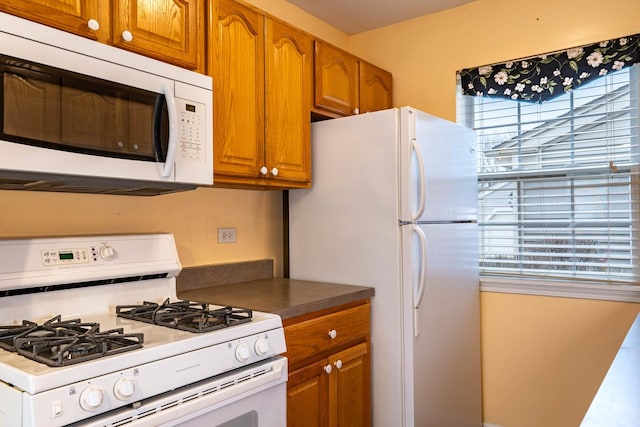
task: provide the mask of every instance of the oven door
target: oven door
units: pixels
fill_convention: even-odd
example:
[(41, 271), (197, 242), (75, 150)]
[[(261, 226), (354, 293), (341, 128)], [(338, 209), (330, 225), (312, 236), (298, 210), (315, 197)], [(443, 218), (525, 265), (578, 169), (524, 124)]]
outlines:
[(119, 426), (134, 427), (168, 426), (199, 427), (284, 427), (286, 423), (286, 399), (287, 359), (281, 355), (263, 362), (261, 362), (151, 398), (127, 408), (118, 409), (71, 425), (87, 427)]

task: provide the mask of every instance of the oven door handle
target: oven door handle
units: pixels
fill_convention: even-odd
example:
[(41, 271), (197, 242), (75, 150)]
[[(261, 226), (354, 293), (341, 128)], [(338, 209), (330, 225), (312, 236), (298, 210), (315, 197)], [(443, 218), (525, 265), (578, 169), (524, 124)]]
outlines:
[(171, 176), (175, 160), (177, 141), (177, 130), (178, 116), (175, 103), (175, 99), (173, 91), (167, 83), (163, 83), (161, 89), (166, 101), (169, 126), (168, 145), (166, 158), (162, 173), (162, 176), (167, 177)]

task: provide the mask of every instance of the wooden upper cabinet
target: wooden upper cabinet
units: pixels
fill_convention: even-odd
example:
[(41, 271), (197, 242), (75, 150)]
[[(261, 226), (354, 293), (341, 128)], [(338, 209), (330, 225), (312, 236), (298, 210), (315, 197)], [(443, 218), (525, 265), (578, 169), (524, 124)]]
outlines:
[(288, 25), (273, 19), (267, 19), (266, 54), (265, 135), (265, 155), (268, 172), (273, 180), (284, 180), (288, 182), (298, 182), (302, 186), (307, 186), (311, 180), (310, 133), (310, 95), (311, 91), (313, 43), (310, 36)]
[(102, 42), (107, 43), (166, 62), (194, 70), (204, 71), (204, 48), (205, 0), (67, 0), (63, 1), (45, 0), (5, 0), (0, 3), (0, 10), (53, 27)]
[[(0, 10), (12, 14), (37, 22), (85, 37), (105, 42), (110, 39), (110, 29), (109, 18), (110, 10), (108, 1), (84, 0), (69, 0), (63, 1), (41, 0), (3, 0), (0, 4)], [(91, 24), (95, 29), (90, 28)]]
[(320, 40), (315, 40), (314, 70), (314, 88), (313, 113), (323, 118), (330, 117), (339, 117), (392, 108), (392, 77), (391, 73)]
[(210, 24), (209, 73), (213, 77), (214, 89), (214, 183), (231, 182), (244, 178), (258, 178), (260, 169), (264, 163), (264, 17), (259, 13), (232, 0), (220, 0), (212, 3), (212, 20)]
[(211, 20), (209, 31), (209, 72), (214, 82), (214, 185), (251, 188), (300, 188), (310, 186), (310, 100), (312, 72), (312, 39), (307, 34), (271, 17), (248, 5), (232, 0), (220, 0), (212, 3)]
[(370, 112), (392, 108), (392, 77), (391, 73), (365, 61), (360, 60), (360, 103), (359, 107), (360, 113)]
[(113, 45), (187, 68), (197, 70), (203, 70), (205, 4), (203, 0), (113, 0), (112, 18), (113, 24)]
[(358, 114), (358, 58), (329, 44), (316, 39), (315, 43), (314, 66), (315, 75), (314, 102), (314, 107), (341, 115), (347, 115)]

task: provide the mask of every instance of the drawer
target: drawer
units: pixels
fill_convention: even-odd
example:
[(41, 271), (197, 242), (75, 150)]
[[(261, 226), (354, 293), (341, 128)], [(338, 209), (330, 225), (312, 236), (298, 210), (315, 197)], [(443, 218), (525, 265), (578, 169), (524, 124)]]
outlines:
[[(370, 304), (364, 304), (337, 312), (314, 318), (287, 326), (284, 328), (287, 348), (287, 356), (293, 364), (314, 356), (322, 356), (328, 351), (339, 348), (352, 343), (364, 341), (368, 339), (370, 331)], [(331, 332), (335, 330), (335, 338), (331, 337)]]

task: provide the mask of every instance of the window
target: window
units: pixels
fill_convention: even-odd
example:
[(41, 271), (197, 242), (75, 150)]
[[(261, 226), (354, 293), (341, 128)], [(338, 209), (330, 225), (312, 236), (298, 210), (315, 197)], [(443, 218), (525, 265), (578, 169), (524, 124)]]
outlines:
[(605, 75), (543, 103), (526, 102), (480, 96), (458, 95), (458, 122), (476, 130), (478, 137), (478, 220), (480, 231), (480, 269), (483, 279), (544, 279), (547, 283), (568, 281), (572, 283), (615, 285), (637, 285), (639, 273), (640, 190), (638, 154), (638, 98), (640, 82), (639, 65)]

